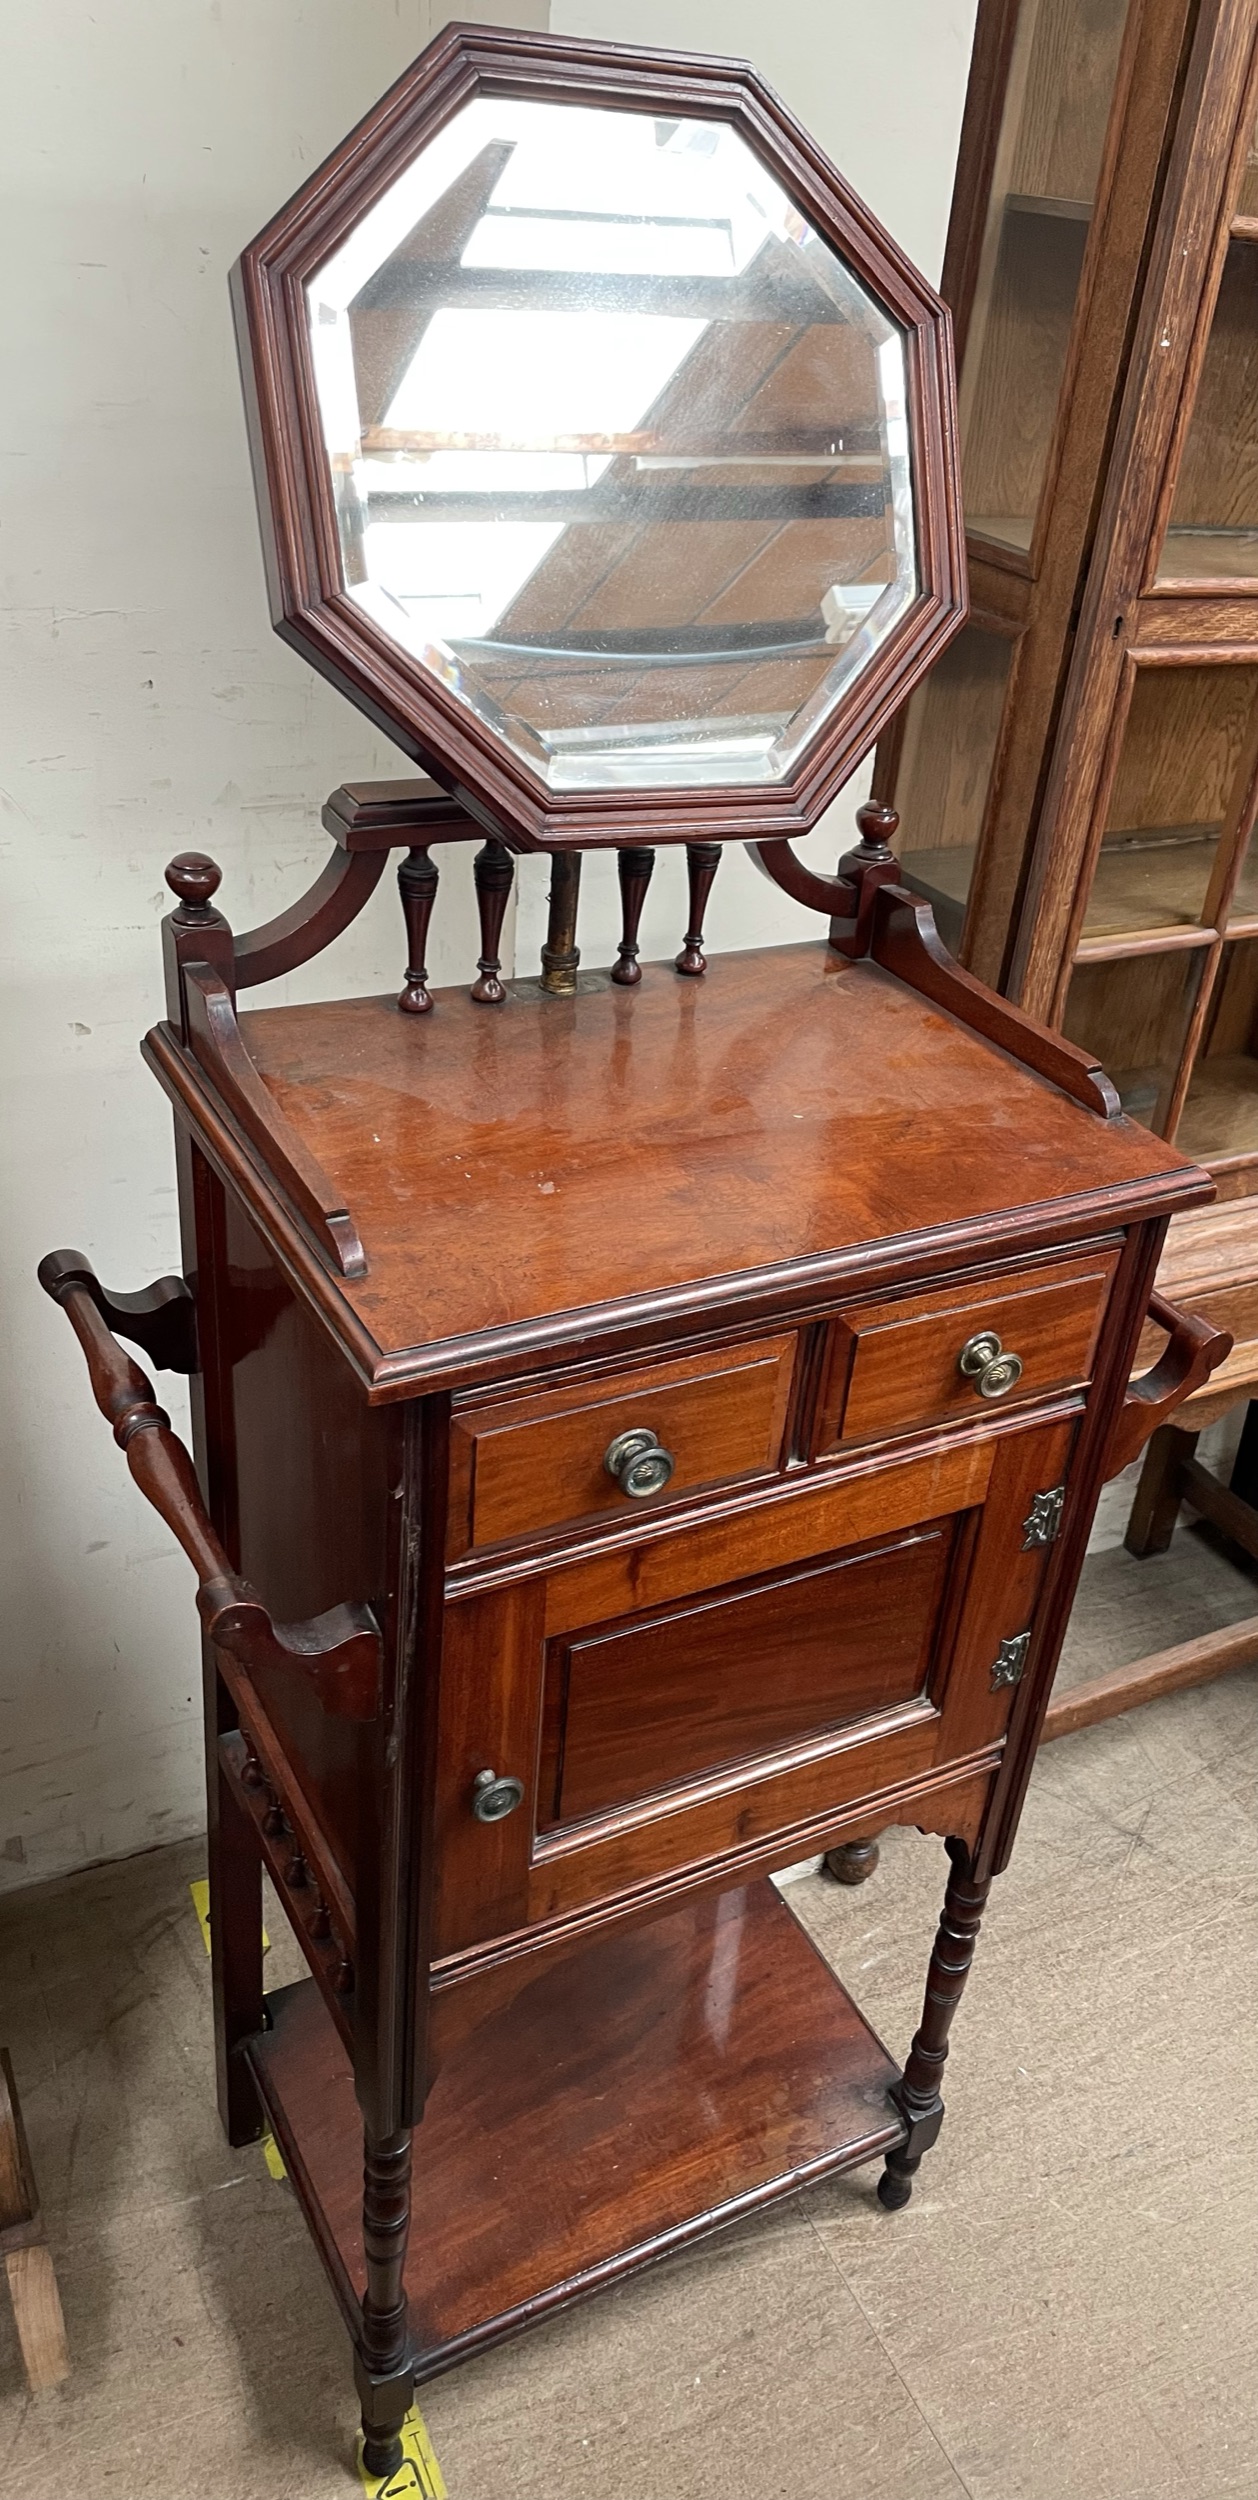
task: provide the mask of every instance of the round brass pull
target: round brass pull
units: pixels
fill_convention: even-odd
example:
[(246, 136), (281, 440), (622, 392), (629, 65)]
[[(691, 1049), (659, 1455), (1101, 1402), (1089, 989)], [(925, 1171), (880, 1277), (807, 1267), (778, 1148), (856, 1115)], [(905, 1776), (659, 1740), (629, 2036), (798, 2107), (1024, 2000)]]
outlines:
[(983, 1331), (968, 1339), (959, 1356), (958, 1367), (963, 1376), (972, 1380), (979, 1394), (988, 1399), (1000, 1398), (1015, 1387), (1023, 1372), (1023, 1360), (1015, 1353), (1004, 1349), (998, 1335), (991, 1331)]
[(472, 1812), (475, 1818), (485, 1823), (494, 1823), (511, 1814), (522, 1802), (524, 1791), (522, 1782), (514, 1776), (500, 1777), (490, 1768), (478, 1773), (473, 1785)]
[(660, 1443), (654, 1431), (645, 1427), (626, 1429), (615, 1437), (605, 1453), (604, 1466), (626, 1496), (636, 1499), (645, 1499), (664, 1490), (674, 1471), (675, 1459)]

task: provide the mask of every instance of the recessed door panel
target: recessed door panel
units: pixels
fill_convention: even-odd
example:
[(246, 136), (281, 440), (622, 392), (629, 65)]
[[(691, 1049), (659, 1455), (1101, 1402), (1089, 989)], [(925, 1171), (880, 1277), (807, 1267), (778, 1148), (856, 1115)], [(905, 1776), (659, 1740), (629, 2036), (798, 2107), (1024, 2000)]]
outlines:
[(554, 1639), (547, 1646), (544, 1734), (538, 1802), (539, 1828), (570, 1823), (719, 1769), (888, 1712), (924, 1696), (953, 1535), (951, 1521), (853, 1553), (840, 1554), (676, 1606)]

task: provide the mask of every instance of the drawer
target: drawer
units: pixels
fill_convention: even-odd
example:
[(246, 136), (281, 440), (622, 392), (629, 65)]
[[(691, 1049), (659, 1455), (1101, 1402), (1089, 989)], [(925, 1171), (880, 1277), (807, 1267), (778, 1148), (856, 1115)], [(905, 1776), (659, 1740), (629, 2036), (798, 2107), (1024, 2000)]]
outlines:
[[(959, 1282), (951, 1286), (859, 1307), (837, 1319), (831, 1328), (814, 1442), (814, 1453), (935, 1423), (974, 1419), (985, 1411), (1089, 1380), (1102, 1316), (1118, 1253), (1103, 1252), (1012, 1275)], [(997, 1340), (1003, 1357), (1017, 1357), (1017, 1374), (1001, 1359), (984, 1367), (980, 1349), (961, 1361), (973, 1339)]]
[[(585, 1521), (640, 1514), (708, 1485), (773, 1471), (780, 1461), (796, 1348), (793, 1334), (590, 1379), (577, 1387), (537, 1393), (456, 1412), (451, 1431), (451, 1508), (447, 1557)], [(622, 1435), (635, 1432), (650, 1436), (673, 1462), (666, 1481), (638, 1494), (609, 1472), (606, 1456)]]

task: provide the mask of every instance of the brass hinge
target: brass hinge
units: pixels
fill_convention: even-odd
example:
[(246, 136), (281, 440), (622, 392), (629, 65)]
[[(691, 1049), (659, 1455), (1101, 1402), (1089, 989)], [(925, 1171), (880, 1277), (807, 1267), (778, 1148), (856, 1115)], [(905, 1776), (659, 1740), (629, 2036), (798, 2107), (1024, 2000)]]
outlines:
[(1031, 1635), (1029, 1629), (1017, 1635), (1002, 1641), (991, 1671), (991, 1690), (996, 1691), (1002, 1688), (1016, 1686), (1022, 1678), (1029, 1648)]
[(1060, 1529), (1066, 1489), (1064, 1482), (1051, 1489), (1034, 1494), (1030, 1512), (1023, 1524), (1024, 1528), (1023, 1550), (1049, 1546), (1055, 1541)]

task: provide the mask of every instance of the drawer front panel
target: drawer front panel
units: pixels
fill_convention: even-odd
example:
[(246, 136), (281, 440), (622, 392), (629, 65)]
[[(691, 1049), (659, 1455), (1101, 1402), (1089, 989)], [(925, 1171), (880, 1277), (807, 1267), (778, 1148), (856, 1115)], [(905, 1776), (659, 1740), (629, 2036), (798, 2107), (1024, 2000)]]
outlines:
[[(636, 1514), (707, 1485), (773, 1470), (780, 1460), (797, 1340), (789, 1335), (601, 1378), (574, 1389), (545, 1392), (456, 1414), (452, 1425), (451, 1556), (580, 1521)], [(652, 1432), (674, 1461), (668, 1485), (644, 1501), (624, 1492), (605, 1464), (606, 1452), (620, 1434), (639, 1428)]]
[(547, 1646), (538, 1828), (573, 1823), (735, 1763), (783, 1749), (924, 1697), (952, 1543), (950, 1523), (826, 1559), (718, 1594), (552, 1640)]
[[(857, 1309), (833, 1323), (815, 1445), (818, 1456), (839, 1445), (888, 1435), (936, 1422), (972, 1419), (988, 1404), (1002, 1406), (1089, 1379), (1101, 1318), (1117, 1255), (1106, 1253), (1055, 1264), (1022, 1276), (979, 1280)], [(963, 1372), (960, 1358), (970, 1341), (985, 1336), (998, 1340), (1003, 1353), (1017, 1355), (1021, 1375), (1008, 1387), (997, 1377), (995, 1398), (985, 1399), (981, 1369)]]

